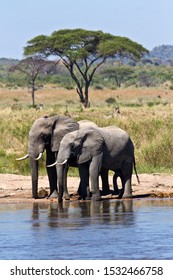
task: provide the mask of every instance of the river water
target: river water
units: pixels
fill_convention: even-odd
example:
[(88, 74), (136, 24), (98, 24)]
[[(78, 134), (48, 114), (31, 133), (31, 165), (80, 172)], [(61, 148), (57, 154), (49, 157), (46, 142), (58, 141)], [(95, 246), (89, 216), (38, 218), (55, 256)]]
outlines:
[(93, 259), (98, 260), (105, 259), (156, 259), (173, 259), (173, 199), (136, 199), (132, 200), (106, 200), (98, 202), (65, 202), (61, 205), (54, 202), (49, 204), (45, 203), (23, 204), (0, 204), (0, 259), (7, 260), (28, 259), (32, 260), (45, 259), (50, 259), (54, 260), (63, 259), (65, 260), (70, 259)]

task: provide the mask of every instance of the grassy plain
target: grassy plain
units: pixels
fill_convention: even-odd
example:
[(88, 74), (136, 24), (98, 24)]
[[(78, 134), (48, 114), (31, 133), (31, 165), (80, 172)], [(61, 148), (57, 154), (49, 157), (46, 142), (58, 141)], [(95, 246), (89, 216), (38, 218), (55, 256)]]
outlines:
[[(138, 173), (145, 173), (162, 172), (169, 173), (173, 172), (173, 143), (172, 139), (173, 129), (173, 91), (164, 89), (143, 89), (95, 90), (91, 89), (89, 97), (91, 106), (85, 110), (79, 102), (77, 94), (75, 90), (67, 90), (50, 85), (45, 87), (41, 90), (36, 92), (36, 104), (43, 104), (43, 110), (38, 110), (31, 107), (31, 95), (24, 89), (12, 89), (0, 88), (0, 173), (9, 173), (29, 175), (29, 165), (28, 161), (18, 162), (14, 159), (27, 153), (28, 135), (29, 130), (34, 120), (43, 115), (65, 114), (74, 118), (75, 120), (86, 119), (92, 120), (100, 126), (116, 125), (128, 131), (135, 145), (135, 153)], [(45, 175), (45, 162), (43, 158), (41, 165), (41, 174)], [(72, 176), (77, 171), (72, 170), (71, 172)]]

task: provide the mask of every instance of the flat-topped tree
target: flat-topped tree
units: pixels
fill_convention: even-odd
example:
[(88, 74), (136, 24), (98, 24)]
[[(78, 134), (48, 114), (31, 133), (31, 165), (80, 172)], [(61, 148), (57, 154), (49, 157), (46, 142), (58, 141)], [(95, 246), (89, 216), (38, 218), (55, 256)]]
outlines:
[(75, 82), (77, 87), (76, 89), (80, 99), (80, 102), (85, 106), (83, 107), (88, 107), (89, 103), (89, 87), (96, 71), (98, 67), (104, 63), (106, 59), (112, 57), (116, 55), (129, 57), (133, 59), (140, 59), (143, 54), (148, 51), (141, 45), (125, 37), (116, 36), (100, 31), (92, 31), (81, 29), (64, 29), (53, 32), (50, 36), (42, 35), (37, 36), (27, 42), (27, 45), (24, 49), (24, 55), (28, 56), (35, 54), (43, 55), (47, 57), (51, 55), (58, 56), (69, 71), (72, 78)]

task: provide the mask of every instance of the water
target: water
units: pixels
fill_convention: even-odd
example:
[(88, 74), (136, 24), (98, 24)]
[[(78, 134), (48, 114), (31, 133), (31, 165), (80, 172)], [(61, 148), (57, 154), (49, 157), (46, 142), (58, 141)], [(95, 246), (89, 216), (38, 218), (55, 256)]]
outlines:
[(17, 204), (0, 204), (0, 259), (35, 259), (33, 260), (42, 259), (96, 259), (94, 260), (108, 259), (173, 259), (173, 199), (138, 199), (132, 200), (112, 200), (97, 202), (66, 202), (61, 206), (56, 203), (52, 203)]

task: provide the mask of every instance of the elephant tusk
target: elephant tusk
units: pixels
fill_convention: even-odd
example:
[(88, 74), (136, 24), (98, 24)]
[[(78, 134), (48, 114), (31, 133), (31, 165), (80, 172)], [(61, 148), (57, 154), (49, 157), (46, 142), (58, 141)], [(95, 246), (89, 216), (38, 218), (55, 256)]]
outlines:
[(57, 165), (63, 165), (69, 160), (65, 159), (62, 163), (58, 163), (57, 161)]
[(35, 158), (36, 161), (40, 160), (43, 154), (42, 151), (37, 158)]
[(55, 166), (56, 164), (59, 165), (64, 165), (67, 161), (67, 159), (65, 160), (61, 163), (58, 163), (57, 161), (50, 165), (47, 165), (48, 168), (51, 167)]
[(15, 159), (18, 161), (20, 161), (26, 159), (30, 156), (28, 154), (20, 158)]
[(55, 166), (57, 163), (57, 161), (52, 164), (50, 165), (47, 165), (48, 168), (51, 167)]

